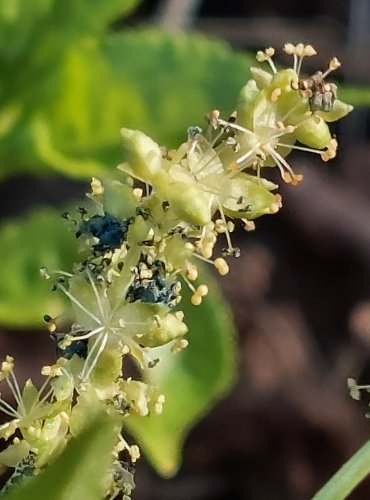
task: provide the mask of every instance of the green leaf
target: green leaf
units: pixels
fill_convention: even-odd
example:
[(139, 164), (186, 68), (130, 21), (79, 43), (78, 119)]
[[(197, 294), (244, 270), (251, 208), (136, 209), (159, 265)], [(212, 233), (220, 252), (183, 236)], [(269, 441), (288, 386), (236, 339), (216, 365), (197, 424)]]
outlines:
[(145, 375), (145, 381), (158, 387), (165, 396), (166, 400), (162, 414), (145, 417), (129, 417), (126, 422), (127, 427), (137, 441), (149, 461), (160, 474), (167, 477), (175, 474), (181, 463), (181, 453), (184, 442), (189, 431), (196, 423), (227, 391), (234, 381), (236, 371), (235, 330), (229, 308), (222, 297), (216, 281), (208, 275), (206, 281), (210, 291), (201, 306), (195, 307), (190, 304), (190, 296), (186, 294), (181, 303), (189, 329), (188, 339), (190, 343), (187, 349), (177, 354), (170, 354), (168, 347), (158, 349), (158, 357), (162, 358), (156, 367), (148, 370)]
[[(6, 175), (24, 169), (44, 169), (54, 164), (42, 164), (34, 134), (33, 123), (39, 120), (46, 110), (49, 126), (54, 117), (49, 111), (59, 97), (63, 70), (66, 55), (70, 49), (84, 43), (98, 46), (107, 26), (119, 16), (126, 15), (138, 4), (138, 0), (31, 0), (1, 0), (0, 5), (0, 175)], [(73, 95), (74, 89), (68, 82), (64, 82)], [(99, 68), (97, 68), (95, 77), (99, 79)], [(104, 94), (104, 86), (99, 91)], [(78, 114), (81, 109), (75, 109)]]
[(84, 176), (100, 176), (105, 169), (112, 175), (113, 168), (123, 159), (118, 136), (121, 126), (141, 129), (160, 143), (174, 146), (179, 141), (185, 140), (187, 127), (192, 124), (205, 125), (204, 115), (216, 107), (227, 113), (231, 113), (240, 86), (246, 77), (248, 58), (234, 53), (224, 44), (208, 40), (201, 36), (177, 37), (155, 31), (145, 30), (109, 35), (102, 46), (80, 44), (73, 47), (66, 53), (62, 74), (60, 92), (54, 104), (49, 106), (42, 115), (49, 137), (35, 135), (38, 156), (45, 166), (51, 166), (67, 175)]
[[(107, 171), (111, 175), (121, 158), (119, 131), (121, 127), (138, 128), (152, 136), (156, 141), (170, 146), (186, 139), (187, 126), (194, 124), (205, 125), (204, 115), (216, 107), (227, 114), (233, 111), (239, 89), (247, 77), (249, 57), (235, 53), (226, 44), (208, 40), (201, 36), (175, 36), (152, 30), (132, 31), (110, 34), (104, 37), (82, 36), (86, 29), (82, 26), (82, 32), (73, 31), (73, 41), (63, 38), (69, 31), (65, 15), (60, 15), (60, 26), (55, 18), (51, 27), (39, 27), (49, 32), (36, 45), (31, 58), (26, 46), (22, 55), (28, 60), (21, 80), (15, 80), (16, 68), (12, 67), (0, 82), (0, 177), (28, 168), (41, 172), (54, 169), (68, 176), (83, 177), (98, 176)], [(44, 44), (53, 47), (52, 54), (41, 52)], [(83, 0), (81, 13), (89, 1)], [(60, 33), (60, 38), (54, 40), (56, 33)], [(49, 35), (54, 42), (48, 41)]]
[(143, 102), (144, 116), (140, 117), (133, 114), (125, 119), (124, 126), (128, 128), (139, 128), (150, 135), (158, 142), (165, 142), (174, 145), (179, 141), (186, 139), (186, 130), (191, 125), (206, 126), (205, 115), (216, 107), (226, 114), (233, 111), (240, 88), (248, 77), (250, 64), (253, 60), (250, 55), (235, 52), (226, 44), (220, 41), (211, 40), (201, 35), (172, 35), (154, 30), (141, 30), (115, 34), (108, 36), (103, 46), (104, 58), (109, 62), (117, 77), (131, 87), (135, 87)]
[(59, 213), (51, 209), (45, 209), (34, 213), (23, 220), (10, 220), (0, 227), (0, 260), (3, 264), (1, 273), (0, 290), (0, 323), (5, 326), (18, 327), (26, 327), (41, 326), (43, 314), (47, 313), (53, 316), (59, 314), (62, 309), (62, 298), (51, 291), (52, 281), (41, 277), (39, 268), (46, 267), (50, 270), (70, 270), (77, 257), (77, 246), (72, 232), (62, 220)]
[(11, 487), (8, 494), (4, 496), (4, 500), (38, 500), (42, 499), (65, 500), (79, 500), (83, 499), (94, 500), (101, 500), (104, 496), (104, 482), (106, 473), (112, 461), (112, 451), (117, 439), (117, 429), (114, 422), (106, 416), (100, 415), (91, 422), (81, 433), (78, 437), (70, 441), (62, 455), (41, 474), (29, 479), (22, 485)]
[(340, 87), (340, 99), (346, 102), (350, 103), (355, 107), (370, 107), (370, 87), (359, 86), (344, 85)]

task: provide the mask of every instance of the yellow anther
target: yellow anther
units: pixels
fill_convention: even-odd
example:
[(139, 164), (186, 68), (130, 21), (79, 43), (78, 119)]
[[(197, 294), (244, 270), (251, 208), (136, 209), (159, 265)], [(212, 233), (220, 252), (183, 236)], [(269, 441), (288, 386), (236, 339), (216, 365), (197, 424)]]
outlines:
[(335, 57), (330, 61), (329, 65), (329, 69), (332, 71), (336, 70), (337, 69), (341, 66), (341, 62)]
[(214, 265), (221, 276), (226, 275), (229, 271), (229, 267), (225, 259), (221, 258), (216, 258), (214, 262)]
[(208, 293), (208, 287), (204, 284), (197, 286), (196, 294), (201, 296), (202, 297), (206, 296)]
[(241, 219), (243, 223), (244, 224), (243, 229), (248, 232), (253, 230), (255, 229), (255, 225), (254, 221), (251, 221), (247, 219), (243, 218)]
[(93, 177), (90, 185), (91, 187), (91, 194), (94, 196), (100, 195), (104, 192), (104, 188), (100, 180), (94, 177)]
[(277, 88), (272, 91), (271, 96), (270, 98), (271, 102), (276, 102), (282, 93), (282, 92), (281, 88)]
[(187, 278), (191, 281), (193, 281), (197, 279), (198, 275), (198, 270), (195, 264), (188, 262), (186, 266), (186, 270), (185, 274)]
[(0, 377), (0, 381), (1, 380), (9, 375), (9, 373), (13, 371), (14, 367), (14, 358), (10, 356), (6, 355), (6, 360), (2, 362), (1, 367), (0, 373), (2, 377)]
[(222, 219), (217, 219), (215, 222), (215, 228), (214, 228), (217, 233), (221, 234), (226, 232), (226, 225), (224, 220)]
[(301, 43), (300, 43), (296, 45), (295, 50), (295, 54), (299, 57), (303, 57), (304, 55), (304, 45)]
[(275, 51), (276, 50), (272, 47), (268, 47), (263, 51), (258, 51), (256, 55), (256, 58), (258, 62), (263, 62), (270, 59), (274, 55)]
[(304, 56), (309, 57), (316, 55), (317, 55), (317, 52), (312, 45), (306, 45), (304, 48)]
[(135, 188), (134, 190), (133, 188), (133, 193), (136, 198), (140, 200), (142, 198), (143, 194), (143, 189), (139, 188)]
[(291, 83), (291, 85), (292, 89), (297, 90), (299, 89), (299, 79), (297, 78), (292, 78)]
[(334, 158), (336, 155), (338, 144), (336, 139), (332, 138), (327, 146), (326, 150), (322, 152), (320, 156), (321, 156), (322, 160), (326, 162)]
[(192, 243), (188, 242), (186, 242), (184, 246), (185, 249), (193, 252), (195, 249), (194, 245)]
[(202, 301), (202, 297), (196, 293), (194, 293), (191, 298), (191, 303), (195, 306), (196, 306), (200, 305)]
[(205, 259), (209, 259), (212, 257), (214, 245), (203, 245), (201, 250), (202, 252), (203, 257), (207, 258)]
[(137, 445), (133, 445), (129, 447), (129, 451), (128, 449), (131, 459), (131, 460), (134, 464), (140, 457), (140, 450), (138, 446)]
[(266, 59), (266, 54), (262, 51), (258, 51), (256, 55), (256, 60), (259, 62), (264, 62)]
[(231, 221), (228, 221), (227, 224), (227, 230), (231, 233), (233, 232), (235, 228), (235, 224)]
[(175, 354), (181, 351), (186, 348), (189, 344), (189, 342), (185, 339), (177, 339), (174, 343), (171, 348), (171, 352)]
[(283, 48), (284, 52), (285, 52), (289, 55), (294, 55), (295, 53), (295, 46), (291, 43), (286, 43)]

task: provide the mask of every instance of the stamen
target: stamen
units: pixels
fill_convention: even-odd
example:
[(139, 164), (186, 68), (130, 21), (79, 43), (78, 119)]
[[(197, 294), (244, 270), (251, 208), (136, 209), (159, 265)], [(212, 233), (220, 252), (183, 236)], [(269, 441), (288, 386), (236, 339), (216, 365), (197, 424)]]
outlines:
[(229, 127), (242, 132), (250, 135), (255, 136), (256, 134), (250, 130), (236, 123), (231, 122), (227, 122), (221, 119), (218, 119), (219, 123), (225, 125), (229, 126)]
[(276, 68), (271, 58), (274, 54), (276, 50), (272, 47), (270, 47), (265, 49), (265, 51), (258, 51), (256, 57), (256, 58), (258, 62), (262, 62), (267, 61), (269, 64), (273, 73), (276, 74), (277, 72)]
[[(46, 377), (46, 378), (38, 392), (38, 397), (39, 399), (46, 388), (51, 379), (51, 377)], [(37, 404), (41, 404), (41, 400), (39, 403), (35, 400), (31, 408), (30, 412), (30, 414), (36, 405)], [(47, 398), (46, 399), (42, 398), (44, 403)], [(52, 391), (53, 393), (53, 390)]]
[(105, 329), (105, 326), (102, 326), (95, 329), (84, 335), (78, 336), (72, 336), (67, 340), (70, 340), (72, 342), (79, 340), (83, 340), (88, 339), (99, 333)]
[(186, 278), (185, 274), (181, 273), (181, 275), (183, 279), (191, 291), (194, 293), (196, 292), (196, 289), (190, 281)]
[(30, 414), (34, 407), (38, 406), (42, 406), (49, 398), (49, 397), (53, 395), (54, 391), (53, 387), (52, 389), (51, 387), (48, 392), (36, 403), (36, 400), (30, 411)]
[(314, 149), (312, 148), (294, 145), (291, 145), (278, 142), (277, 145), (277, 146), (292, 149), (308, 152), (317, 154), (321, 155), (323, 152), (323, 150)]
[(299, 58), (297, 68), (296, 70), (298, 77), (300, 74), (301, 69), (304, 56), (305, 55), (301, 55)]
[[(251, 150), (246, 153), (236, 160), (236, 163), (239, 165), (244, 162), (245, 162), (245, 160), (254, 154), (259, 147), (261, 147), (261, 143), (257, 143)], [(233, 174), (238, 173), (243, 169), (240, 169), (236, 172)]]
[(88, 268), (87, 267), (86, 272), (88, 277), (94, 293), (97, 303), (100, 313), (102, 320), (103, 323), (105, 321), (105, 317), (104, 310), (102, 304), (101, 299), (99, 294), (95, 283)]
[(232, 252), (234, 251), (234, 247), (232, 245), (230, 234), (225, 216), (223, 210), (222, 206), (219, 202), (218, 207), (218, 209), (220, 213), (221, 218), (224, 223), (225, 227), (225, 234), (228, 246), (228, 252)]
[(4, 413), (14, 418), (19, 418), (20, 416), (16, 410), (9, 404), (4, 400), (0, 398), (0, 410)]
[[(275, 161), (280, 171), (282, 177), (285, 182), (295, 185), (301, 180), (302, 180), (303, 176), (299, 174), (295, 174), (290, 166), (286, 160), (275, 150), (269, 145), (267, 145), (268, 150), (269, 150), (272, 157)], [(284, 171), (284, 166), (287, 171), (288, 172)]]
[(196, 252), (195, 253), (194, 251), (193, 256), (203, 261), (212, 265), (214, 264), (214, 261), (210, 259), (208, 259), (202, 255)]
[(25, 409), (18, 383), (14, 374), (13, 370), (12, 370), (7, 378), (5, 379), (13, 395), (21, 413), (25, 413)]
[(335, 57), (330, 61), (328, 69), (323, 73), (322, 77), (323, 79), (329, 74), (339, 68), (341, 65), (340, 61)]
[(215, 268), (216, 268), (220, 275), (226, 275), (229, 271), (229, 267), (225, 259), (221, 258), (217, 258), (216, 260), (215, 258), (214, 264)]

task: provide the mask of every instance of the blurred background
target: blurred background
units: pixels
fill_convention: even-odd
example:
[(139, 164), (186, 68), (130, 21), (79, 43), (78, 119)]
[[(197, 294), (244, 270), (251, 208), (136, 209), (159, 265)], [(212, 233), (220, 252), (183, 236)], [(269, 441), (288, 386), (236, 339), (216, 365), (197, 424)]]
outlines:
[[(231, 273), (219, 281), (234, 316), (237, 329), (237, 377), (231, 389), (195, 423), (186, 439), (181, 470), (173, 479), (162, 479), (144, 459), (137, 465), (135, 500), (307, 500), (369, 436), (370, 425), (365, 417), (369, 401), (352, 401), (347, 390), (347, 377), (354, 377), (362, 383), (370, 382), (370, 56), (370, 2), (366, 0), (275, 1), (145, 0), (138, 2), (107, 1), (101, 10), (97, 0), (81, 0), (77, 10), (69, 0), (60, 11), (61, 0), (51, 2), (35, 1), (29, 12), (17, 13), (16, 2), (5, 0), (0, 9), (0, 195), (0, 253), (2, 272), (0, 287), (0, 358), (11, 352), (17, 359), (21, 380), (32, 374), (37, 380), (39, 367), (53, 359), (55, 348), (38, 321), (44, 312), (58, 311), (60, 304), (44, 285), (39, 286), (37, 269), (45, 263), (67, 269), (75, 257), (74, 242), (67, 228), (60, 229), (59, 213), (85, 195), (90, 175), (113, 175), (113, 168), (120, 160), (119, 127), (140, 127), (161, 143), (173, 144), (183, 139), (187, 125), (201, 123), (206, 112), (216, 107), (229, 114), (241, 85), (248, 79), (247, 69), (256, 50), (270, 46), (281, 49), (286, 41), (312, 43), (319, 55), (304, 62), (307, 74), (324, 68), (334, 55), (343, 62), (335, 77), (342, 87), (338, 96), (357, 107), (335, 129), (339, 143), (338, 157), (327, 165), (308, 155), (292, 154), (291, 163), (305, 177), (299, 186), (282, 186), (284, 207), (276, 216), (258, 219), (255, 232), (236, 231), (235, 239), (242, 252), (240, 258), (231, 263)], [(370, 497), (370, 478), (351, 496), (354, 500)], [(204, 349), (205, 363), (218, 363)], [(291, 64), (280, 49), (280, 63)], [(48, 14), (47, 3), (58, 6)]]

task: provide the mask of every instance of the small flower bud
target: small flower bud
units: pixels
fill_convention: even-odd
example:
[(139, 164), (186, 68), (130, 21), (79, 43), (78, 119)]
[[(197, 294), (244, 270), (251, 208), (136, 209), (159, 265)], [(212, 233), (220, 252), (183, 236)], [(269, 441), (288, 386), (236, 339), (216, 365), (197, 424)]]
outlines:
[(137, 130), (122, 128), (121, 133), (123, 144), (126, 163), (119, 166), (120, 169), (138, 179), (151, 184), (162, 167), (162, 155), (159, 146), (149, 137), (142, 132)]

